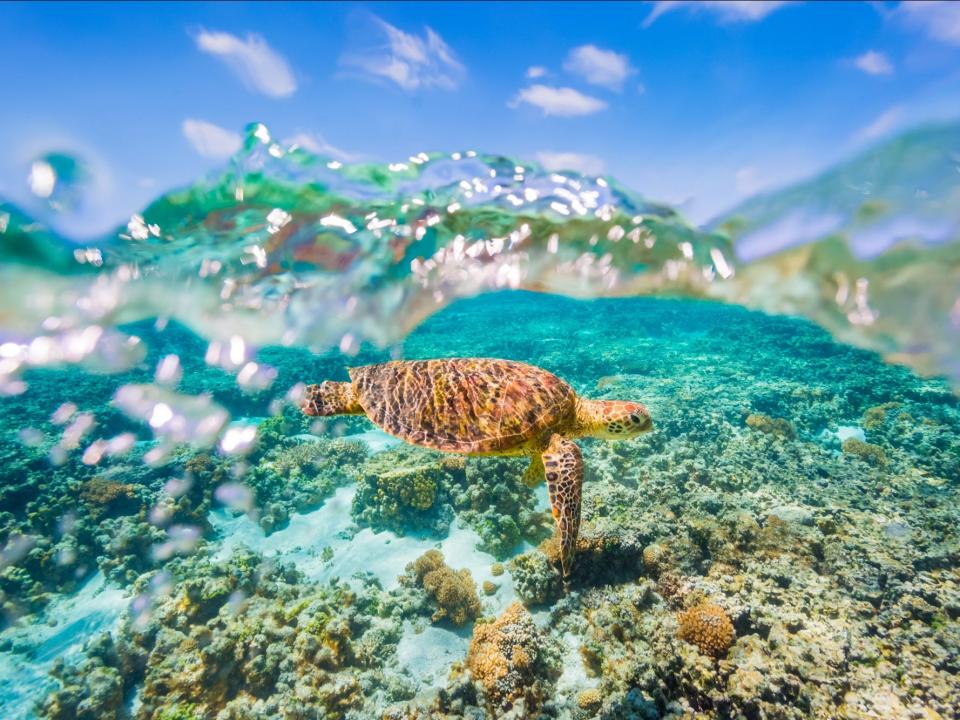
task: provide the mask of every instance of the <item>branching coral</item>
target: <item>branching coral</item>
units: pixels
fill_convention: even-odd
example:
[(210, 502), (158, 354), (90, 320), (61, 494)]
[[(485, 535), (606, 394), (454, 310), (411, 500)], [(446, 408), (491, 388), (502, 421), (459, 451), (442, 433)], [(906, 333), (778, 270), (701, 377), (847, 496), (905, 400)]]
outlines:
[(678, 637), (697, 646), (705, 654), (715, 657), (721, 657), (727, 653), (735, 638), (735, 632), (729, 616), (723, 608), (713, 603), (704, 602), (678, 614)]
[(551, 682), (557, 675), (557, 660), (556, 649), (545, 634), (535, 625), (530, 614), (521, 603), (513, 603), (494, 622), (476, 624), (466, 659), (466, 665), (475, 681), (483, 689), (494, 716), (498, 716), (519, 700), (524, 699), (526, 712), (533, 715), (545, 698)]
[(434, 622), (447, 618), (453, 624), (459, 626), (477, 618), (480, 613), (480, 603), (476, 585), (469, 570), (465, 569), (455, 571), (444, 563), (443, 554), (433, 548), (410, 564), (407, 569), (415, 583), (424, 589), (435, 601), (437, 608), (432, 617)]
[(886, 465), (887, 460), (885, 451), (880, 446), (851, 437), (845, 440), (842, 446), (843, 452), (859, 459), (866, 463), (875, 467), (881, 468)]

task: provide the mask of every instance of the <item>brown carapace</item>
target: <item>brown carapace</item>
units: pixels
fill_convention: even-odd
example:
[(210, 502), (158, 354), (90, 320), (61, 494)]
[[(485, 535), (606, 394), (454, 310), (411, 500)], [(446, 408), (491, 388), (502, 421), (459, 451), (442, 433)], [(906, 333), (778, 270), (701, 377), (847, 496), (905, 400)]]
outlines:
[(653, 429), (648, 410), (638, 402), (581, 399), (563, 380), (538, 367), (515, 361), (475, 358), (391, 362), (348, 369), (351, 382), (325, 382), (307, 387), (301, 409), (309, 415), (363, 414), (388, 433), (417, 446), (470, 455), (526, 455), (532, 459), (523, 479), (531, 487), (546, 479), (552, 511), (558, 529), (562, 570), (566, 579), (572, 570), (579, 528), (583, 466), (580, 450), (573, 439), (586, 436), (625, 440)]

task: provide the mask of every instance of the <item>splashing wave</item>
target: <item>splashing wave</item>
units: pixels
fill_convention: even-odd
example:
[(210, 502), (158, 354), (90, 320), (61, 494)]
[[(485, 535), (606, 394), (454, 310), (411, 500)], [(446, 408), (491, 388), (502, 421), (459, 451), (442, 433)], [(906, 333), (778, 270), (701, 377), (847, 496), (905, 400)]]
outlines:
[(649, 202), (608, 178), (553, 172), (508, 158), (472, 152), (418, 154), (401, 163), (348, 165), (274, 142), (266, 126), (251, 124), (243, 146), (225, 170), (186, 189), (165, 194), (109, 237), (83, 247), (58, 237), (10, 206), (0, 206), (4, 239), (0, 277), (0, 392), (17, 393), (19, 374), (25, 367), (79, 361), (108, 372), (138, 362), (137, 339), (117, 337), (116, 325), (145, 317), (175, 318), (221, 346), (240, 338), (248, 345), (279, 344), (354, 352), (365, 340), (383, 346), (399, 340), (426, 317), (457, 298), (509, 287), (584, 297), (665, 294), (713, 298), (774, 312), (807, 315), (847, 342), (875, 349), (924, 371), (960, 377), (956, 358), (957, 336), (956, 273), (960, 260), (955, 242), (921, 250), (901, 244), (870, 260), (856, 259), (842, 236), (834, 235), (740, 264), (729, 233), (696, 229), (668, 206)]

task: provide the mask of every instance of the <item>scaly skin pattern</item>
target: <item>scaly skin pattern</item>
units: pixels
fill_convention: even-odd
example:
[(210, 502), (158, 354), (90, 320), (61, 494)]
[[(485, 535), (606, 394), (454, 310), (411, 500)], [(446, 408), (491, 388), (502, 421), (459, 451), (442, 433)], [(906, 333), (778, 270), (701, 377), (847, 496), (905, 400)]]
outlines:
[(583, 468), (580, 450), (571, 438), (590, 436), (612, 439), (625, 439), (650, 430), (653, 426), (645, 406), (629, 401), (592, 401), (579, 398), (567, 383), (541, 368), (515, 361), (478, 358), (459, 358), (438, 360), (396, 361), (348, 369), (351, 383), (325, 382), (307, 387), (301, 409), (310, 415), (364, 414), (386, 432), (412, 444), (443, 451), (474, 455), (528, 455), (533, 460), (523, 480), (532, 485), (546, 478), (553, 513), (560, 537), (561, 561), (564, 577), (571, 573), (579, 527)]
[(574, 442), (555, 433), (542, 456), (552, 512), (559, 531), (561, 564), (564, 577), (568, 577), (572, 569), (580, 522), (583, 465), (580, 449)]
[(399, 361), (351, 369), (350, 376), (358, 398), (368, 417), (387, 432), (413, 444), (445, 451), (473, 454), (517, 454), (521, 447), (559, 429), (572, 426), (575, 419), (576, 397), (571, 387), (557, 377), (539, 368), (519, 362), (482, 359), (451, 359), (447, 360)]

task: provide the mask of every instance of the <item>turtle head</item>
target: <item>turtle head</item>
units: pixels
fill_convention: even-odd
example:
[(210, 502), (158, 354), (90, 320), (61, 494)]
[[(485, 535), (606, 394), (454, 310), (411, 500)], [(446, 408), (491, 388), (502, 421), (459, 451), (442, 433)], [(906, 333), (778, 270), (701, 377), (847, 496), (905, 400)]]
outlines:
[(623, 440), (632, 438), (653, 429), (653, 423), (649, 412), (643, 404), (629, 401), (609, 400), (590, 401), (582, 399), (578, 408), (578, 423), (582, 435), (611, 440)]

